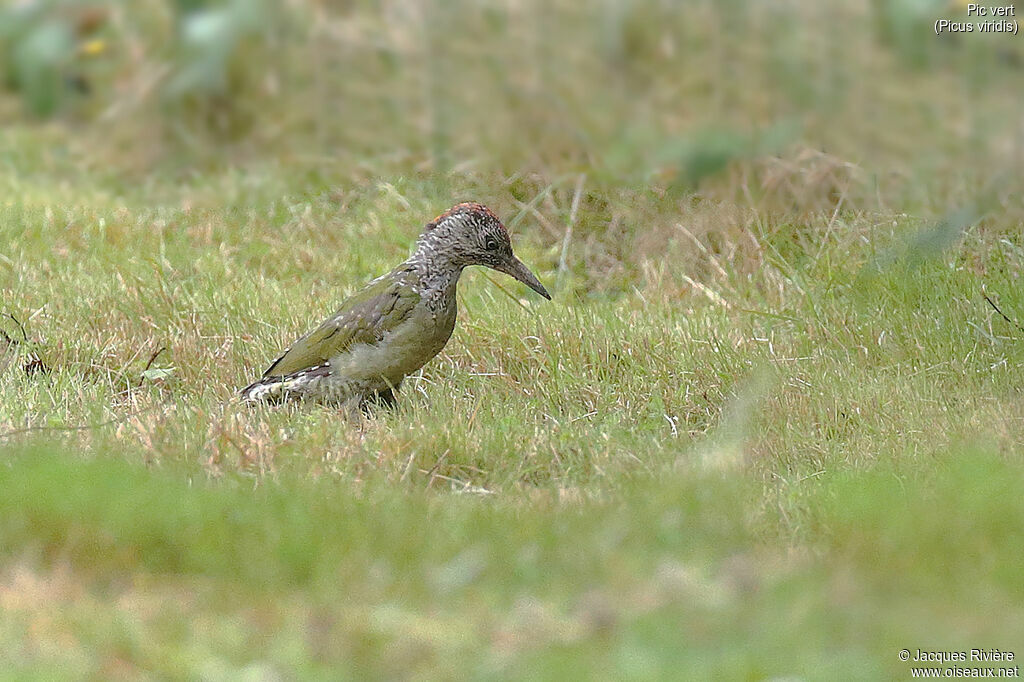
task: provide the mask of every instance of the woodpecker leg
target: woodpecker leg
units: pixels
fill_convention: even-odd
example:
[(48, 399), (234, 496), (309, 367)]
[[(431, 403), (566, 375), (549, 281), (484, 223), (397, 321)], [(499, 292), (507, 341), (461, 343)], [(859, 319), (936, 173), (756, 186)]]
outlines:
[(397, 400), (394, 394), (394, 389), (390, 388), (377, 392), (374, 398), (375, 402), (386, 408), (392, 408), (396, 405)]
[(363, 413), (369, 415), (374, 408), (393, 409), (397, 403), (394, 388), (389, 388), (377, 391), (369, 395), (362, 401), (361, 406)]

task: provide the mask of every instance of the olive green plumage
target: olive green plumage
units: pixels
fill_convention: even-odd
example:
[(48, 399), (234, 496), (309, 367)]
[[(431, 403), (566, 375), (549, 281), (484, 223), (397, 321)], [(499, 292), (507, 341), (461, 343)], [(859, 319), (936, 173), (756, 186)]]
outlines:
[(298, 340), (270, 366), (263, 376), (287, 375), (327, 362), (333, 357), (357, 344), (376, 344), (381, 342), (388, 332), (407, 319), (420, 298), (413, 288), (393, 275), (375, 280), (344, 302), (337, 312), (312, 331)]
[(389, 402), (404, 377), (420, 368), (443, 348), (453, 332), (456, 316), (456, 285), (463, 269), (477, 263), (512, 275), (548, 299), (548, 293), (532, 273), (513, 254), (506, 229), (490, 210), (476, 202), (453, 206), (425, 227), (412, 256), (392, 271), (375, 280), (343, 302), (337, 312), (292, 345), (268, 368), (261, 379), (242, 390), (243, 400), (258, 401), (303, 398), (358, 404), (376, 397)]

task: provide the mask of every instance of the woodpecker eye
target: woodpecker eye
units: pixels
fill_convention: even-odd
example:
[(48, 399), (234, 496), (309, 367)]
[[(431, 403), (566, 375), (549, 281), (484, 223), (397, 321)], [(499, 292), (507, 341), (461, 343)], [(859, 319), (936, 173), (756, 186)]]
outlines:
[(487, 237), (485, 241), (485, 249), (488, 251), (496, 251), (498, 248), (498, 244), (497, 240), (491, 237)]

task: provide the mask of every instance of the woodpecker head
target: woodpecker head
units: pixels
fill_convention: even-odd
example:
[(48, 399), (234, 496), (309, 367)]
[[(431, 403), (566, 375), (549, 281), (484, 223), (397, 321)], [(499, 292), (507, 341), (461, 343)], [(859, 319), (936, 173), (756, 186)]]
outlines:
[(418, 251), (425, 251), (424, 257), (444, 258), (448, 262), (459, 268), (471, 265), (482, 265), (507, 274), (522, 282), (545, 298), (550, 300), (550, 295), (534, 274), (514, 255), (508, 232), (500, 220), (492, 211), (482, 204), (469, 202), (455, 205), (426, 225), (419, 241)]

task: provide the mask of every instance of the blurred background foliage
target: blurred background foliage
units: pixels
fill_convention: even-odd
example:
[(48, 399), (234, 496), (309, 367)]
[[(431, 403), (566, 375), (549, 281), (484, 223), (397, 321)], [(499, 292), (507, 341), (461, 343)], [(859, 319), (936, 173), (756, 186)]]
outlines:
[[(438, 207), (455, 194), (476, 196), (540, 228), (535, 237), (558, 257), (569, 217), (575, 221), (572, 252), (560, 255), (559, 269), (576, 272), (588, 288), (618, 288), (638, 277), (647, 256), (666, 252), (691, 261), (707, 250), (749, 269), (761, 262), (751, 231), (799, 222), (813, 231), (837, 211), (898, 213), (937, 218), (972, 204), (983, 222), (993, 214), (1024, 216), (1018, 182), (1024, 158), (1020, 49), (1011, 35), (934, 35), (931, 22), (943, 16), (966, 21), (965, 3), (945, 0), (874, 0), (865, 2), (612, 0), (597, 3), (527, 0), (266, 1), (262, 0), (20, 0), (0, 10), (0, 50), (7, 93), (0, 98), (3, 150), (11, 164), (126, 194), (157, 173), (200, 185), (208, 174), (243, 165), (249, 175), (285, 175), (283, 194), (358, 188), (381, 177), (411, 177), (435, 183)], [(37, 144), (39, 125), (51, 125), (48, 147)]]

